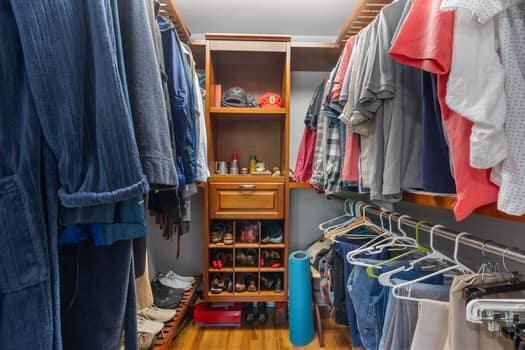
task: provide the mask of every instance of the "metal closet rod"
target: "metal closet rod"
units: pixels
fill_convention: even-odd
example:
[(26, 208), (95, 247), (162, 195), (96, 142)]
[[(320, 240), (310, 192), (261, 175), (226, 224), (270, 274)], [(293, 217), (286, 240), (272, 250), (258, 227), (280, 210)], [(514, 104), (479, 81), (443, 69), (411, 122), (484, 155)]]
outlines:
[[(506, 261), (513, 261), (525, 265), (525, 252), (516, 247), (508, 247), (493, 241), (494, 240), (484, 240), (469, 233), (470, 234), (462, 236), (459, 240), (459, 244), (473, 248), (483, 253), (484, 252), (499, 256)], [(384, 222), (388, 222), (388, 216), (392, 213), (392, 221), (398, 222), (402, 214), (391, 212), (384, 211), (374, 206), (366, 205), (365, 216), (372, 214), (378, 217), (383, 213), (383, 218)], [(434, 236), (443, 238), (450, 241), (455, 242), (456, 238), (459, 233), (445, 228), (436, 228), (434, 231)], [(415, 229), (418, 222), (411, 218), (403, 218), (401, 224)], [(433, 225), (426, 223), (419, 224), (419, 231), (424, 232), (429, 234)]]

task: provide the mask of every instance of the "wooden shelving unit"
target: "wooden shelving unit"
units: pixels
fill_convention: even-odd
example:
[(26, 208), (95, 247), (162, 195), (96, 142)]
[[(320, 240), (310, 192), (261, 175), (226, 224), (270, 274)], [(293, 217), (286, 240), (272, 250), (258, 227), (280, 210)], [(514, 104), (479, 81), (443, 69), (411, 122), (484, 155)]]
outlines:
[(191, 309), (202, 278), (198, 276), (195, 283), (190, 290), (186, 291), (176, 309), (175, 317), (171, 320), (165, 323), (163, 330), (159, 333), (153, 346), (153, 350), (171, 350), (171, 347), (173, 340), (177, 334), (182, 323), (187, 314)]
[[(205, 234), (204, 255), (208, 267), (204, 273), (204, 298), (208, 302), (283, 301), (287, 299), (286, 294), (260, 290), (261, 273), (281, 280), (283, 291), (286, 291), (288, 243), (288, 187), (290, 96), (290, 36), (267, 35), (207, 34), (205, 42), (206, 92), (206, 119), (208, 136), (208, 159), (211, 169), (218, 160), (230, 161), (233, 152), (239, 154), (240, 167), (248, 167), (249, 156), (253, 154), (270, 169), (275, 166), (281, 168), (282, 176), (246, 175), (211, 175), (205, 188), (205, 213), (204, 222)], [(212, 104), (222, 99), (215, 95), (215, 84), (221, 84), (223, 93), (231, 87), (240, 86), (257, 101), (268, 91), (281, 95), (282, 108), (246, 108), (224, 107)], [(210, 292), (210, 283), (215, 274), (232, 280), (234, 284), (240, 279), (257, 277), (258, 292), (238, 292), (214, 294)], [(234, 245), (211, 243), (210, 236), (212, 225), (216, 222), (230, 222), (233, 229)], [(264, 221), (273, 221), (283, 226), (283, 242), (279, 244), (260, 244)], [(261, 250), (279, 250), (282, 267), (275, 269), (260, 266)], [(258, 242), (242, 242), (237, 229), (246, 221), (258, 224)], [(232, 253), (234, 262), (232, 268), (212, 269), (211, 263), (217, 250)], [(257, 266), (245, 266), (237, 264), (236, 255), (241, 252), (251, 251), (257, 251)]]

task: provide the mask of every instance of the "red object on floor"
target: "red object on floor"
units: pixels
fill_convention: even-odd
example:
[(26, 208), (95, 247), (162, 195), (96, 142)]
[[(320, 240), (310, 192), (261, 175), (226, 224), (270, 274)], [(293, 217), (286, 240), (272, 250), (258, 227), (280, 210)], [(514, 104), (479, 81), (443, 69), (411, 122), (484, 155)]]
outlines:
[(194, 307), (193, 316), (195, 325), (203, 327), (207, 326), (240, 327), (242, 318), (242, 303), (199, 303)]

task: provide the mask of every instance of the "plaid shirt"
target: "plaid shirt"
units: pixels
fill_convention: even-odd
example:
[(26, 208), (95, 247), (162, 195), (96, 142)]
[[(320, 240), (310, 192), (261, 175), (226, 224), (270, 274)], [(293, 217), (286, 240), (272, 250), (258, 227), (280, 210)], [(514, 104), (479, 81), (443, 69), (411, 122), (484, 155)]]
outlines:
[(324, 129), (325, 119), (326, 119), (322, 112), (318, 115), (317, 128), (317, 133), (314, 151), (313, 165), (313, 169), (312, 176), (310, 182), (311, 185), (318, 190), (322, 188), (324, 184), (324, 139), (325, 133)]
[(324, 168), (325, 173), (324, 176), (324, 189), (326, 194), (331, 194), (341, 192), (341, 159), (340, 122), (335, 111), (327, 110), (323, 112), (325, 119), (324, 127), (325, 131)]

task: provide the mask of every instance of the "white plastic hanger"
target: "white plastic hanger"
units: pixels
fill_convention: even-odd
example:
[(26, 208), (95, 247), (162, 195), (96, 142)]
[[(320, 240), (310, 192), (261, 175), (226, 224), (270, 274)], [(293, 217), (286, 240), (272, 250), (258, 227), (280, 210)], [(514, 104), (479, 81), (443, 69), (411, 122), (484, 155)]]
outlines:
[[(408, 236), (406, 232), (402, 229), (401, 224), (403, 218), (408, 218), (408, 215), (402, 215), (398, 220), (397, 228), (401, 235), (397, 235), (392, 231), (384, 231), (389, 235), (382, 235), (379, 240), (375, 240), (374, 242), (369, 242), (357, 249), (348, 253), (347, 256), (347, 261), (354, 265), (367, 267), (376, 265), (359, 260), (359, 256), (364, 253), (371, 254), (376, 254), (382, 252), (385, 248), (399, 250), (400, 248), (407, 249), (417, 248), (419, 246), (416, 240)], [(390, 214), (389, 219), (390, 228), (391, 226), (391, 218), (393, 214)]]
[(444, 273), (453, 270), (468, 271), (469, 273), (473, 273), (473, 271), (458, 260), (459, 242), (462, 236), (471, 235), (466, 232), (462, 232), (457, 235), (455, 241), (454, 252), (453, 256), (455, 264), (447, 267), (440, 270), (421, 277), (417, 278), (413, 280), (403, 282), (393, 286), (392, 291), (393, 296), (399, 299), (415, 301), (419, 301), (420, 299), (409, 296), (404, 296), (400, 294), (401, 288), (426, 280), (430, 278)]
[[(401, 266), (397, 268), (387, 272), (381, 274), (378, 279), (381, 284), (389, 287), (393, 287), (392, 276), (400, 272), (408, 271), (412, 270), (415, 266), (423, 261), (430, 260), (439, 260), (448, 262), (454, 264), (458, 264), (457, 260), (454, 260), (437, 250), (434, 246), (434, 230), (438, 228), (444, 228), (444, 225), (434, 225), (430, 230), (430, 253), (410, 262), (408, 266)], [(457, 269), (464, 273), (473, 273), (473, 271), (464, 265), (460, 264), (461, 266)]]
[[(357, 216), (354, 210), (354, 203), (351, 199), (347, 199), (344, 203), (344, 214), (340, 216), (333, 218), (329, 219), (329, 220), (322, 223), (318, 226), (321, 231), (325, 232), (335, 228), (340, 227), (349, 223), (353, 221)], [(347, 220), (339, 221), (342, 219), (346, 219)], [(350, 212), (348, 212), (348, 208), (350, 208)]]
[(474, 299), (467, 303), (466, 310), (466, 321), (474, 323), (482, 324), (484, 320), (484, 315), (483, 315), (485, 311), (492, 311), (501, 313), (510, 312), (518, 312), (520, 313), (525, 312), (525, 299)]

